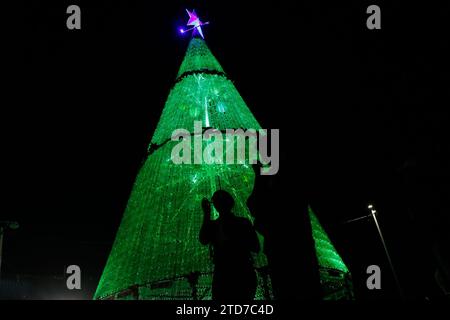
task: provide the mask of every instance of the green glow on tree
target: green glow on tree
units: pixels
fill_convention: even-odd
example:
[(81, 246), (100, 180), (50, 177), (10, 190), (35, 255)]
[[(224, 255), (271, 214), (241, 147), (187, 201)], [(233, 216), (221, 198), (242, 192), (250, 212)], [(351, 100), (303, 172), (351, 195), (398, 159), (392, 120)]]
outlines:
[(312, 232), (319, 264), (321, 266), (328, 268), (339, 270), (343, 272), (349, 272), (341, 257), (340, 257), (328, 236), (322, 227), (313, 211), (309, 207), (309, 214), (312, 227)]
[[(212, 164), (174, 164), (171, 158), (172, 149), (179, 142), (171, 141), (172, 131), (182, 128), (194, 133), (193, 121), (201, 121), (204, 128), (209, 127), (221, 130), (239, 128), (259, 130), (260, 126), (204, 41), (198, 38), (192, 38), (175, 84), (169, 95), (149, 147), (149, 154), (137, 177), (114, 243), (95, 295), (95, 299), (127, 299), (131, 298), (148, 299), (210, 299), (213, 266), (208, 247), (200, 244), (198, 237), (203, 218), (201, 200), (205, 197), (210, 198), (217, 189), (227, 190), (235, 199), (234, 213), (252, 220), (245, 202), (254, 188), (254, 170), (248, 165)], [(258, 286), (255, 299), (271, 298), (270, 280), (261, 270), (268, 264), (262, 252), (254, 257), (258, 273)], [(194, 291), (189, 279), (194, 272), (200, 274)], [(203, 142), (203, 147), (207, 146), (208, 142)]]
[(211, 72), (224, 73), (224, 71), (219, 63), (209, 49), (206, 44), (202, 39), (198, 38), (193, 38), (190, 43), (185, 58), (182, 63), (177, 76), (178, 78), (187, 73), (200, 71), (205, 72)]
[[(153, 137), (152, 144), (160, 145), (168, 140), (176, 129), (183, 128), (193, 132), (194, 121), (203, 121), (205, 127), (210, 127), (222, 130), (236, 128), (242, 128), (261, 129), (260, 125), (256, 120), (231, 81), (225, 75), (222, 69), (204, 41), (193, 37), (189, 46), (178, 77), (178, 81), (170, 93)], [(205, 65), (200, 63), (205, 59)]]
[(315, 246), (315, 249), (320, 271), (321, 283), (324, 293), (324, 300), (353, 299), (353, 290), (350, 273), (344, 262), (333, 245), (327, 234), (321, 225), (317, 217), (309, 206), (308, 210), (312, 229), (312, 234)]

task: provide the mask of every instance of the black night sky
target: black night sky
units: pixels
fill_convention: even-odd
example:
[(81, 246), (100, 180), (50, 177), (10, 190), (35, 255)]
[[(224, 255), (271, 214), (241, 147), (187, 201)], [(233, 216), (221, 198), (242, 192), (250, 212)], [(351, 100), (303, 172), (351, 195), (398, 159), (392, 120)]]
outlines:
[[(284, 235), (278, 246), (279, 258), (292, 263), (286, 265), (286, 273), (297, 278), (297, 264), (302, 258), (295, 227), (300, 198), (310, 202), (353, 275), (357, 299), (396, 299), (398, 295), (378, 234), (372, 220), (343, 224), (347, 220), (370, 214), (366, 205), (373, 202), (379, 213), (379, 220), (406, 296), (413, 299), (439, 299), (442, 294), (434, 279), (437, 264), (433, 249), (437, 244), (449, 251), (449, 122), (448, 32), (449, 4), (438, 6), (375, 1), (221, 1), (27, 1), (21, 9), (21, 23), (7, 40), (12, 42), (8, 69), (12, 69), (7, 95), (12, 97), (3, 104), (3, 197), (0, 220), (18, 220), (21, 228), (5, 233), (1, 278), (9, 283), (20, 277), (38, 285), (26, 298), (91, 298), (103, 269), (139, 168), (186, 49), (189, 37), (180, 37), (176, 30), (186, 22), (185, 8), (196, 8), (198, 13), (212, 23), (205, 30), (207, 43), (263, 127), (280, 129), (281, 143), (280, 171), (277, 177), (283, 196), (266, 201), (272, 217), (274, 235)], [(64, 270), (70, 264), (80, 265), (83, 275), (83, 290), (75, 294), (65, 289)], [(366, 268), (372, 264), (380, 265), (383, 273), (383, 290), (374, 292), (365, 288)], [(82, 27), (80, 31), (66, 29), (66, 7), (77, 3), (82, 9)], [(377, 3), (382, 9), (382, 30), (367, 30), (366, 7)]]

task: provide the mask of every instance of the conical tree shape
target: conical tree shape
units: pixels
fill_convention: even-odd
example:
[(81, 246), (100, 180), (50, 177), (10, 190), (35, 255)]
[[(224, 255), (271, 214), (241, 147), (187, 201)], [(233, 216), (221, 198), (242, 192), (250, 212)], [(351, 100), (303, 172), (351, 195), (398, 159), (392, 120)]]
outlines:
[[(254, 174), (252, 167), (246, 164), (173, 164), (172, 149), (180, 142), (170, 140), (174, 130), (182, 128), (194, 133), (194, 121), (200, 121), (203, 128), (216, 128), (222, 130), (234, 128), (255, 129), (261, 128), (236, 89), (202, 39), (192, 38), (175, 84), (169, 95), (149, 148), (149, 154), (138, 175), (109, 257), (95, 295), (95, 299), (210, 299), (213, 266), (208, 247), (199, 243), (199, 232), (203, 219), (201, 200), (205, 197), (210, 198), (217, 189), (225, 189), (235, 198), (234, 213), (252, 220), (245, 202), (253, 190)], [(270, 298), (269, 279), (258, 270), (258, 285), (256, 298)], [(255, 257), (257, 270), (266, 265), (265, 256), (261, 253)], [(192, 281), (192, 274), (199, 274), (198, 281)], [(199, 160), (197, 153), (194, 158)]]
[(170, 138), (174, 130), (183, 128), (193, 132), (194, 121), (202, 121), (204, 127), (210, 127), (222, 130), (235, 128), (254, 129), (260, 129), (260, 126), (248, 108), (231, 81), (227, 77), (219, 63), (209, 50), (205, 42), (198, 38), (193, 38), (190, 43), (185, 57), (179, 71), (175, 86), (170, 93), (156, 130), (152, 139), (152, 144), (161, 145)]
[(309, 214), (312, 230), (312, 236), (314, 241), (316, 254), (320, 270), (321, 282), (324, 294), (324, 299), (328, 300), (345, 299), (353, 299), (353, 290), (350, 273), (344, 262), (338, 253), (336, 249), (311, 208), (309, 208)]

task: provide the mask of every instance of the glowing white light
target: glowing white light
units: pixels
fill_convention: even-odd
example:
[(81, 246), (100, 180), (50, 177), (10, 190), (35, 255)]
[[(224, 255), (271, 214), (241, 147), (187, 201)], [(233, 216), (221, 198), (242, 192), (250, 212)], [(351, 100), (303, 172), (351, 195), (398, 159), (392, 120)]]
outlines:
[(206, 127), (210, 127), (209, 117), (207, 108), (208, 108), (207, 100), (205, 96), (205, 105), (204, 103), (205, 107), (205, 125)]
[(224, 113), (225, 111), (225, 107), (223, 103), (221, 102), (219, 102), (217, 107), (219, 112)]

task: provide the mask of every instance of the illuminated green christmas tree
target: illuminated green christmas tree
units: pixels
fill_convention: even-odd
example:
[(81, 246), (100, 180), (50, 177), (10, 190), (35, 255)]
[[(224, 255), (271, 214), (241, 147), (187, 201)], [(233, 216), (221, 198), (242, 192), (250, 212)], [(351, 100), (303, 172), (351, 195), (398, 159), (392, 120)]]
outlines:
[(317, 217), (310, 207), (309, 209), (309, 217), (311, 222), (312, 232), (319, 269), (321, 285), (323, 290), (325, 300), (353, 299), (353, 288), (351, 278), (351, 274), (329, 238), (327, 234), (321, 225)]
[[(173, 149), (179, 142), (171, 139), (175, 130), (184, 129), (194, 137), (199, 134), (196, 127), (199, 123), (201, 131), (214, 127), (222, 132), (228, 129), (262, 129), (217, 60), (212, 54), (203, 39), (193, 36), (148, 149), (148, 155), (137, 177), (126, 209), (94, 298), (99, 299), (211, 299), (211, 290), (213, 266), (209, 248), (200, 244), (199, 233), (203, 218), (201, 203), (203, 198), (211, 198), (215, 191), (222, 189), (230, 193), (235, 201), (234, 213), (253, 221), (245, 202), (253, 191), (255, 176), (250, 163), (254, 158), (246, 150), (244, 162), (235, 164), (211, 162), (210, 156), (192, 151), (193, 164), (174, 164)], [(312, 211), (309, 210), (322, 284), (326, 299), (352, 298), (352, 291), (348, 270)], [(257, 272), (258, 282), (255, 299), (273, 299), (266, 258), (262, 252), (254, 256), (254, 264)], [(194, 12), (188, 12), (190, 17), (189, 24), (195, 35), (203, 37), (201, 26), (206, 25), (197, 18)], [(224, 137), (225, 155), (238, 153), (238, 140), (228, 144), (230, 138)], [(202, 151), (214, 141), (200, 141)], [(213, 220), (219, 214), (213, 209)], [(259, 236), (262, 248), (263, 238)]]
[[(174, 85), (169, 95), (149, 148), (149, 154), (138, 175), (109, 257), (95, 295), (95, 299), (211, 299), (211, 289), (213, 266), (208, 247), (200, 244), (198, 236), (203, 219), (201, 200), (205, 197), (209, 199), (216, 190), (223, 189), (230, 193), (235, 199), (234, 213), (252, 220), (246, 202), (253, 189), (255, 173), (249, 164), (174, 164), (171, 156), (173, 148), (179, 142), (170, 140), (174, 130), (182, 128), (194, 133), (194, 121), (201, 121), (203, 128), (215, 128), (221, 130), (238, 128), (259, 130), (260, 126), (226, 74), (203, 40), (198, 37), (192, 37)], [(258, 279), (258, 286), (255, 299), (271, 299), (270, 280), (265, 271), (267, 263), (263, 252), (254, 256)]]

